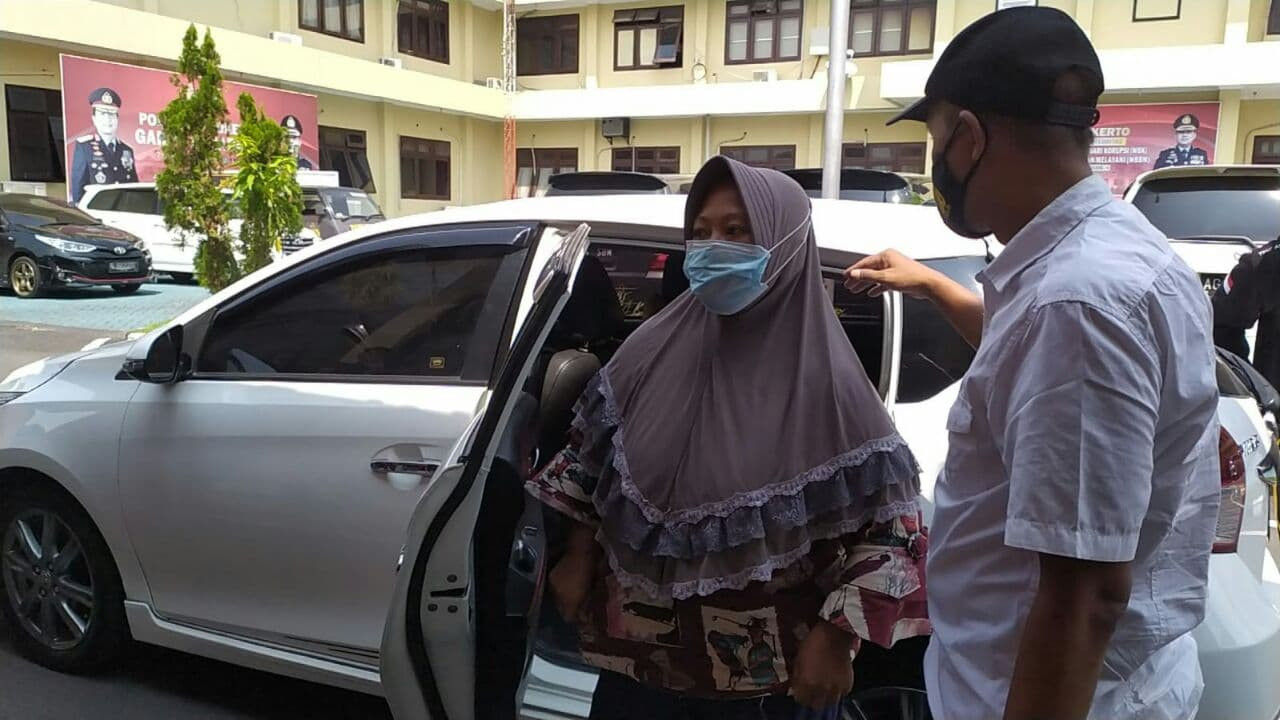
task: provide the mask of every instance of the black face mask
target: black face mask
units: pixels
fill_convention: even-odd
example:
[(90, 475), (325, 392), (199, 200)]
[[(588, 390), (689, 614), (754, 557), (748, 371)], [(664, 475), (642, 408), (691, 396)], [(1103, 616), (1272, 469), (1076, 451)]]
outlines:
[(968, 186), (986, 152), (978, 158), (963, 179), (957, 179), (951, 172), (946, 160), (948, 153), (962, 122), (958, 120), (940, 153), (934, 153), (932, 160), (932, 169), (933, 191), (937, 208), (945, 224), (955, 233), (967, 238), (981, 238), (988, 235), (991, 231), (973, 227), (966, 219), (965, 209)]

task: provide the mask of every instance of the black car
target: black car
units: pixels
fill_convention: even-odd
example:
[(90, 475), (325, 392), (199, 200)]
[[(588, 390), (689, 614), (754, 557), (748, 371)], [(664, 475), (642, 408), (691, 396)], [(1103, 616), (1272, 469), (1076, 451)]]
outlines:
[(646, 173), (607, 171), (579, 171), (553, 175), (549, 180), (546, 196), (565, 195), (660, 194), (670, 194), (670, 189), (667, 183), (660, 178)]
[[(842, 168), (840, 179), (840, 199), (892, 203), (920, 204), (922, 200), (911, 187), (910, 183), (900, 175), (891, 172), (867, 169), (851, 168)], [(782, 171), (787, 175), (798, 182), (810, 197), (817, 198), (821, 197), (822, 183), (822, 168), (798, 169)]]
[(134, 293), (151, 275), (151, 257), (141, 240), (132, 234), (104, 225), (90, 215), (63, 201), (43, 196), (0, 192), (0, 265), (5, 271), (0, 278), (0, 287), (10, 287), (19, 298), (36, 297), (49, 287), (109, 285), (118, 294)]

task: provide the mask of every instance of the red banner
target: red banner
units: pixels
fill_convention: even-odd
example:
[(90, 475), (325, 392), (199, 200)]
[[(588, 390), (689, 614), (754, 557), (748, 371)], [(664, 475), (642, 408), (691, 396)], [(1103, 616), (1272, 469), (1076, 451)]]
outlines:
[(1206, 165), (1214, 162), (1219, 110), (1218, 102), (1141, 104), (1133, 105), (1105, 105), (1100, 107), (1100, 119), (1093, 129), (1095, 137), (1090, 150), (1090, 162), (1094, 172), (1106, 179), (1113, 194), (1120, 196), (1141, 173), (1155, 168), (1176, 165)]
[[(176, 95), (171, 72), (63, 54), (61, 58), (63, 113), (68, 193), (73, 202), (78, 201), (85, 185), (152, 181), (164, 164), (161, 147), (164, 138), (158, 115)], [(224, 140), (236, 134), (240, 119), (235, 103), (242, 91), (251, 94), (267, 116), (287, 127), (291, 134), (301, 169), (318, 168), (317, 100), (314, 95), (224, 81), (223, 92), (230, 116), (222, 129)]]

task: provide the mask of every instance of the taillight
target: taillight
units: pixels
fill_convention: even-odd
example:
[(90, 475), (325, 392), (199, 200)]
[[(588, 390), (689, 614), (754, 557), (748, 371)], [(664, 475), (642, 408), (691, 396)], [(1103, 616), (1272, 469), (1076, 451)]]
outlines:
[(1221, 486), (1220, 493), (1220, 505), (1213, 548), (1213, 553), (1233, 553), (1237, 550), (1244, 516), (1246, 493), (1246, 464), (1242, 450), (1226, 430), (1222, 429), (1220, 433), (1219, 449)]
[(668, 254), (660, 253), (654, 255), (651, 259), (649, 270), (651, 272), (663, 272), (669, 257)]

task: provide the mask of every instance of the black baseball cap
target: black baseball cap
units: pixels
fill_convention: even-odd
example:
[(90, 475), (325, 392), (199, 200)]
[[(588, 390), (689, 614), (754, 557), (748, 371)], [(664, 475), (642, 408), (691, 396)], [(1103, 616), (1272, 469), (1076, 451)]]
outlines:
[[(1057, 9), (1045, 7), (1019, 7), (994, 12), (969, 25), (950, 42), (939, 58), (926, 83), (925, 96), (886, 123), (892, 124), (901, 120), (925, 121), (931, 101), (944, 100), (974, 112), (988, 112), (1035, 122), (1091, 128), (1098, 118), (1096, 101), (1105, 87), (1099, 59), (1087, 36), (1070, 16)], [(1089, 105), (1075, 105), (1056, 102), (1053, 97), (1054, 83), (1068, 71), (1077, 72), (1088, 85), (1094, 101)]]

